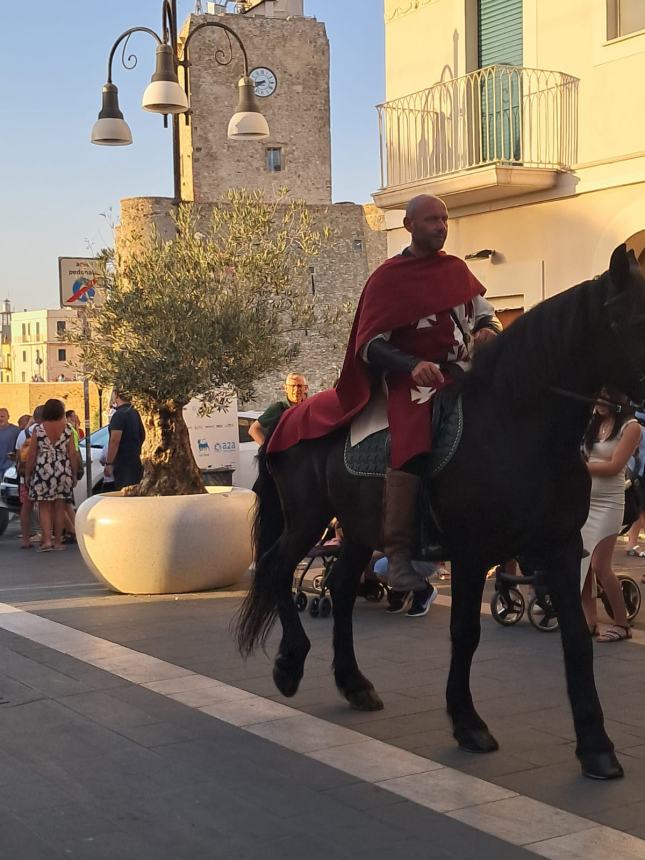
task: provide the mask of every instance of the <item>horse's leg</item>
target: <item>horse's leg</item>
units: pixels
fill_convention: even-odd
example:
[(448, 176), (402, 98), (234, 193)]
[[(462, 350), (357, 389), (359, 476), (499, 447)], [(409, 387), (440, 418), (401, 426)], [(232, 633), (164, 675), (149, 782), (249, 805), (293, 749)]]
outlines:
[(384, 704), (376, 693), (372, 684), (359, 670), (354, 651), (352, 616), (359, 579), (371, 558), (372, 548), (352, 543), (346, 538), (343, 544), (341, 553), (333, 568), (330, 578), (330, 588), (333, 604), (334, 630), (333, 636), (334, 658), (333, 668), (336, 684), (339, 690), (353, 708), (365, 711), (381, 710)]
[(304, 664), (311, 645), (302, 625), (297, 608), (294, 603), (292, 591), (294, 569), (319, 538), (324, 526), (312, 522), (308, 524), (300, 524), (296, 533), (285, 530), (278, 543), (270, 552), (275, 552), (279, 561), (280, 574), (276, 581), (275, 601), (283, 631), (282, 637), (274, 663), (273, 678), (278, 689), (284, 696), (291, 697), (296, 693), (304, 672)]
[(548, 584), (559, 616), (569, 699), (571, 704), (577, 741), (576, 753), (585, 776), (598, 779), (609, 779), (623, 776), (623, 770), (614, 752), (614, 747), (605, 730), (603, 715), (595, 684), (593, 668), (593, 644), (581, 606), (580, 591), (580, 547), (577, 541), (549, 559)]
[(474, 708), (470, 688), (470, 672), (472, 659), (480, 640), (480, 607), (486, 576), (486, 564), (472, 560), (455, 560), (451, 564), (451, 578), (452, 600), (450, 629), (452, 645), (452, 655), (447, 688), (447, 709), (453, 725), (453, 735), (462, 749), (473, 752), (490, 752), (498, 749), (498, 744)]

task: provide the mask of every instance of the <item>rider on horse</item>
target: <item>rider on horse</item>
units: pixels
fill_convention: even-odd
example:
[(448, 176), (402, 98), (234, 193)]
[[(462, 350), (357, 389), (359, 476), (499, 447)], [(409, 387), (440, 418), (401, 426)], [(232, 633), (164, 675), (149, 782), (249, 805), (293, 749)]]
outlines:
[(468, 367), (474, 344), (495, 336), (500, 329), (492, 305), (483, 298), (484, 289), (462, 260), (441, 251), (446, 240), (448, 215), (444, 202), (430, 195), (420, 195), (409, 202), (403, 224), (413, 238), (408, 248), (379, 267), (369, 279), (360, 298), (341, 375), (334, 390), (322, 392), (286, 412), (269, 442), (269, 453), (279, 452), (302, 440), (319, 437), (351, 423), (351, 444), (389, 425), (391, 436), (391, 463), (386, 475), (383, 527), (383, 549), (389, 559), (389, 579), (393, 591), (391, 609), (401, 611), (408, 592), (413, 591), (413, 603), (427, 603), (432, 590), (411, 565), (411, 551), (415, 536), (417, 498), (423, 457), (431, 448), (431, 407), (433, 394), (451, 380), (451, 366)]

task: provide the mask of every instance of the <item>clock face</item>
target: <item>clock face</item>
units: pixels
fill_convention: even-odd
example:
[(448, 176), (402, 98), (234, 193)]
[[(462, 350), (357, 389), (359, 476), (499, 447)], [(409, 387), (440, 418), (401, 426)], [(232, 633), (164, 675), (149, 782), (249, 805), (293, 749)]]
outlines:
[(276, 91), (277, 85), (277, 78), (274, 72), (267, 68), (261, 67), (253, 69), (250, 73), (250, 77), (253, 81), (255, 85), (255, 94), (260, 97), (266, 97), (270, 96)]

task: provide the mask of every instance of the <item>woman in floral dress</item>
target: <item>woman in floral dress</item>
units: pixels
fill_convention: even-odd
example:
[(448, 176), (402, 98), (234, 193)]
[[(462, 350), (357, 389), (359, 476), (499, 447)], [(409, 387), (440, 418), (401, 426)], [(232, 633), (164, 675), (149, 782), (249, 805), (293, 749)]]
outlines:
[(39, 551), (64, 550), (65, 546), (62, 541), (66, 504), (71, 500), (79, 465), (79, 456), (75, 446), (72, 431), (66, 420), (64, 402), (50, 398), (44, 405), (42, 423), (34, 427), (31, 436), (30, 448), (26, 465), (26, 482), (29, 488), (29, 498), (38, 503), (42, 536)]

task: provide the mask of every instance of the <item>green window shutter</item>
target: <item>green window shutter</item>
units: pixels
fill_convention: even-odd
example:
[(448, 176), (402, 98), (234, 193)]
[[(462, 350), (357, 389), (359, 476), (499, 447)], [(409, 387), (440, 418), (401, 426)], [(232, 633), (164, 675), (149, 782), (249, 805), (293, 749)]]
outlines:
[(479, 0), (478, 40), (479, 44), (479, 68), (504, 63), (519, 66), (523, 65), (523, 0)]
[[(521, 162), (521, 72), (511, 69), (498, 68), (481, 79), (481, 153), (483, 162)], [(523, 62), (523, 0), (479, 0), (478, 13), (478, 36), (479, 68), (508, 65), (521, 67)]]

